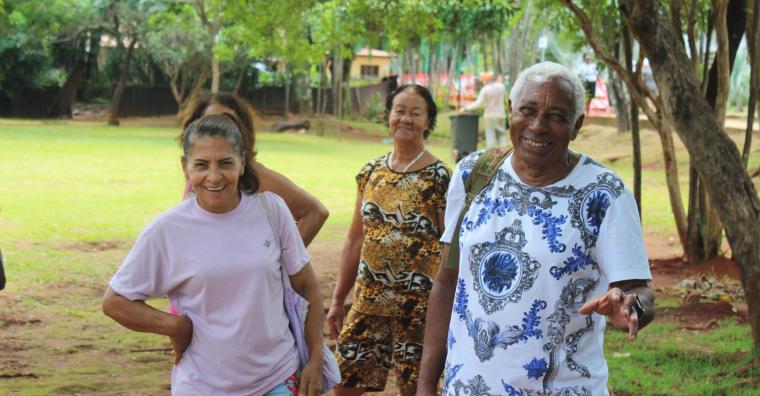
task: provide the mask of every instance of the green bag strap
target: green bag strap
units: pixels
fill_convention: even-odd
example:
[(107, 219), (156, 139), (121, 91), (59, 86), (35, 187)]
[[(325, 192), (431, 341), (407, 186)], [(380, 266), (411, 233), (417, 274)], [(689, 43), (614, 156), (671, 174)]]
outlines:
[(492, 180), (512, 149), (503, 147), (487, 149), (477, 160), (470, 174), (465, 182), (464, 187), (466, 193), (465, 202), (457, 221), (449, 248), (445, 266), (448, 268), (458, 268), (460, 255), (459, 248), (459, 236), (464, 217), (474, 199)]

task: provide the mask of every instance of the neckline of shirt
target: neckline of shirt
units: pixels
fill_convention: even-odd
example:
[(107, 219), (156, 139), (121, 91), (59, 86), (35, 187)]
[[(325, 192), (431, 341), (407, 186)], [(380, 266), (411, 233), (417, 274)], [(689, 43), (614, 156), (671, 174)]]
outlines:
[(510, 152), (508, 156), (504, 161), (503, 166), (506, 166), (506, 171), (520, 183), (526, 186), (537, 189), (545, 189), (564, 185), (579, 172), (587, 157), (584, 154), (571, 151), (571, 153), (578, 154), (579, 158), (571, 171), (563, 178), (553, 183), (543, 186), (537, 187), (524, 182), (514, 169), (511, 160), (514, 153)]
[(411, 170), (404, 172), (398, 171), (393, 169), (388, 163), (390, 155), (390, 152), (384, 155), (381, 162), (390, 172), (401, 175), (405, 175), (417, 173), (421, 171), (442, 161), (439, 159), (437, 159), (431, 163), (420, 168), (416, 170)]
[(240, 201), (234, 209), (224, 213), (215, 213), (208, 211), (201, 207), (197, 200), (197, 197), (193, 198), (191, 204), (194, 211), (200, 218), (214, 222), (224, 222), (233, 220), (237, 218), (245, 211), (248, 206), (252, 196), (245, 193), (241, 193)]

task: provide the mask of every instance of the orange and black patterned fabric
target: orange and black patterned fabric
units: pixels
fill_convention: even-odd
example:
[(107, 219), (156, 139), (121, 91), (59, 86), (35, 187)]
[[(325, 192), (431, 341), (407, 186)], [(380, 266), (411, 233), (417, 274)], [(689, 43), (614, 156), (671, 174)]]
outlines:
[(370, 392), (379, 392), (384, 390), (392, 360), (395, 371), (397, 386), (404, 394), (415, 393), (422, 353), (422, 341), (424, 337), (424, 317), (409, 317), (391, 318), (373, 315), (365, 315), (352, 309), (347, 316), (342, 332), (337, 341), (337, 357), (342, 379), (339, 386), (345, 388), (360, 388)]
[(402, 173), (388, 168), (388, 153), (371, 161), (363, 167), (355, 179), (362, 194), (361, 212), (363, 220), (364, 238), (361, 253), (353, 309), (366, 314), (385, 316), (424, 316), (427, 306), (427, 299), (432, 286), (432, 280), (438, 270), (442, 246), (439, 241), (442, 224), (438, 225), (438, 217), (445, 209), (445, 197), (450, 179), (450, 171), (440, 160), (418, 170)]

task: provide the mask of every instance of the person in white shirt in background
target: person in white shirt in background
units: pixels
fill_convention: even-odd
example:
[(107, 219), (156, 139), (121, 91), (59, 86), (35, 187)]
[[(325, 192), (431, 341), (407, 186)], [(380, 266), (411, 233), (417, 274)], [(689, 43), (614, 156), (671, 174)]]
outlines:
[(598, 77), (598, 73), (596, 63), (593, 62), (590, 53), (583, 53), (583, 61), (576, 71), (578, 75), (583, 83), (586, 92), (585, 111), (585, 115), (589, 114), (591, 100), (595, 97), (596, 83)]
[(504, 146), (506, 142), (505, 89), (502, 75), (497, 75), (494, 79), (494, 75), (486, 72), (481, 76), (481, 80), (486, 84), (481, 90), (476, 101), (462, 108), (460, 112), (469, 112), (481, 108), (485, 108), (484, 115), (486, 146), (489, 148), (500, 146)]

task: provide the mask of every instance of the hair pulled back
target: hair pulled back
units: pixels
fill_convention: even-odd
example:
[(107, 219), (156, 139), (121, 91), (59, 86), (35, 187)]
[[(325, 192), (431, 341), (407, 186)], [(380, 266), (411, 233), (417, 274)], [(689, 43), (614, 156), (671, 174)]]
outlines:
[(246, 153), (251, 153), (246, 147), (245, 135), (242, 132), (242, 128), (241, 124), (233, 114), (219, 114), (204, 116), (192, 122), (183, 130), (181, 143), (183, 151), (184, 158), (188, 158), (190, 151), (197, 140), (203, 137), (218, 137), (223, 138), (228, 141), (243, 163), (244, 170), (242, 175), (238, 178), (238, 190), (249, 194), (253, 194), (259, 189), (259, 180)]

